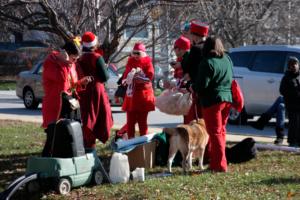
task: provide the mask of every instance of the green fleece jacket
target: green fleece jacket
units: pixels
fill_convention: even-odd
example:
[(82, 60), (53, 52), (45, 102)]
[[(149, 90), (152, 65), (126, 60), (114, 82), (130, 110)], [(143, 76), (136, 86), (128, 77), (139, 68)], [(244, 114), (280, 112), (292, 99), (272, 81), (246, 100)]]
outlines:
[(232, 85), (232, 63), (230, 59), (226, 54), (222, 57), (211, 57), (203, 59), (200, 63), (198, 67), (198, 71), (195, 83), (192, 86), (193, 90), (197, 93), (200, 104), (204, 107), (208, 107), (221, 102), (232, 102), (231, 83)]

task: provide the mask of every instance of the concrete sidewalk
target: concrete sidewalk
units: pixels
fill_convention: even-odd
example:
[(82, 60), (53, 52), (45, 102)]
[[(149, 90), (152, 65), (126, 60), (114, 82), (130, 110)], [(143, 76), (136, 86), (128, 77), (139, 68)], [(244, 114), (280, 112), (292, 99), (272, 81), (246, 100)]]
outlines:
[[(268, 137), (249, 135), (242, 135), (235, 133), (228, 132), (226, 138), (227, 142), (238, 142), (248, 137), (253, 137), (256, 142), (269, 143), (273, 143), (275, 139), (275, 137)], [(0, 112), (0, 120), (16, 120), (28, 122), (42, 123), (42, 119), (41, 116), (34, 116), (30, 117), (30, 118), (18, 115), (2, 114)], [(162, 132), (162, 128), (155, 128), (150, 126), (149, 128), (149, 132), (152, 133), (157, 133)], [(113, 128), (115, 129), (119, 129), (123, 126), (119, 124), (115, 124)], [(287, 145), (286, 141), (284, 141), (284, 145)]]

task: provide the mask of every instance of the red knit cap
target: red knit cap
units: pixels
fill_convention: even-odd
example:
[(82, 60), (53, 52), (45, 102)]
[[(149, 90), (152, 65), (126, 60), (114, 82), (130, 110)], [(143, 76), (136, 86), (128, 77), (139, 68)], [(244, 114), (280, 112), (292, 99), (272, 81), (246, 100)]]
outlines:
[(190, 40), (187, 38), (183, 36), (181, 36), (175, 41), (174, 46), (175, 49), (177, 47), (184, 50), (189, 50), (190, 48)]
[(97, 38), (95, 34), (91, 32), (85, 32), (82, 37), (82, 43), (83, 47), (85, 47), (89, 48), (97, 45)]
[(140, 42), (136, 42), (138, 43), (135, 43), (133, 50), (134, 51), (139, 51), (146, 52), (146, 49), (144, 44)]
[(208, 24), (201, 22), (199, 20), (195, 20), (191, 22), (191, 25), (190, 32), (200, 36), (205, 37), (208, 35), (209, 28)]

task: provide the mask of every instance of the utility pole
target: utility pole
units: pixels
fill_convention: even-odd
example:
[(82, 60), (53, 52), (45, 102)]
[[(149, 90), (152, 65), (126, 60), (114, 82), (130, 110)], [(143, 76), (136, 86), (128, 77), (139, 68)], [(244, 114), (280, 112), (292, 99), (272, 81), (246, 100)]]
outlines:
[(155, 64), (155, 25), (156, 24), (152, 23), (152, 57), (153, 67)]
[(290, 45), (291, 43), (291, 1), (289, 0), (288, 5), (288, 33), (287, 44)]
[[(155, 25), (153, 21), (152, 24), (152, 63), (154, 68), (154, 72), (155, 70)], [(153, 81), (153, 85), (152, 85), (155, 90), (155, 81), (154, 83), (155, 77), (155, 73), (154, 74)]]

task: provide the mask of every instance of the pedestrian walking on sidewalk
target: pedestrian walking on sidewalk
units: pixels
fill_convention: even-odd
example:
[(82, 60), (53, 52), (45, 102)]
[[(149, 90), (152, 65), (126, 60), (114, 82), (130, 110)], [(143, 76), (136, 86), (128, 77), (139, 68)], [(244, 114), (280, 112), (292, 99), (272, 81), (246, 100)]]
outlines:
[(280, 86), (280, 93), (283, 95), (286, 108), (288, 115), (289, 122), (288, 129), (288, 142), (289, 146), (295, 147), (299, 147), (300, 145), (300, 91), (300, 87), (299, 64), (299, 60), (295, 57), (290, 57), (288, 63), (288, 67), (283, 78), (282, 78)]

